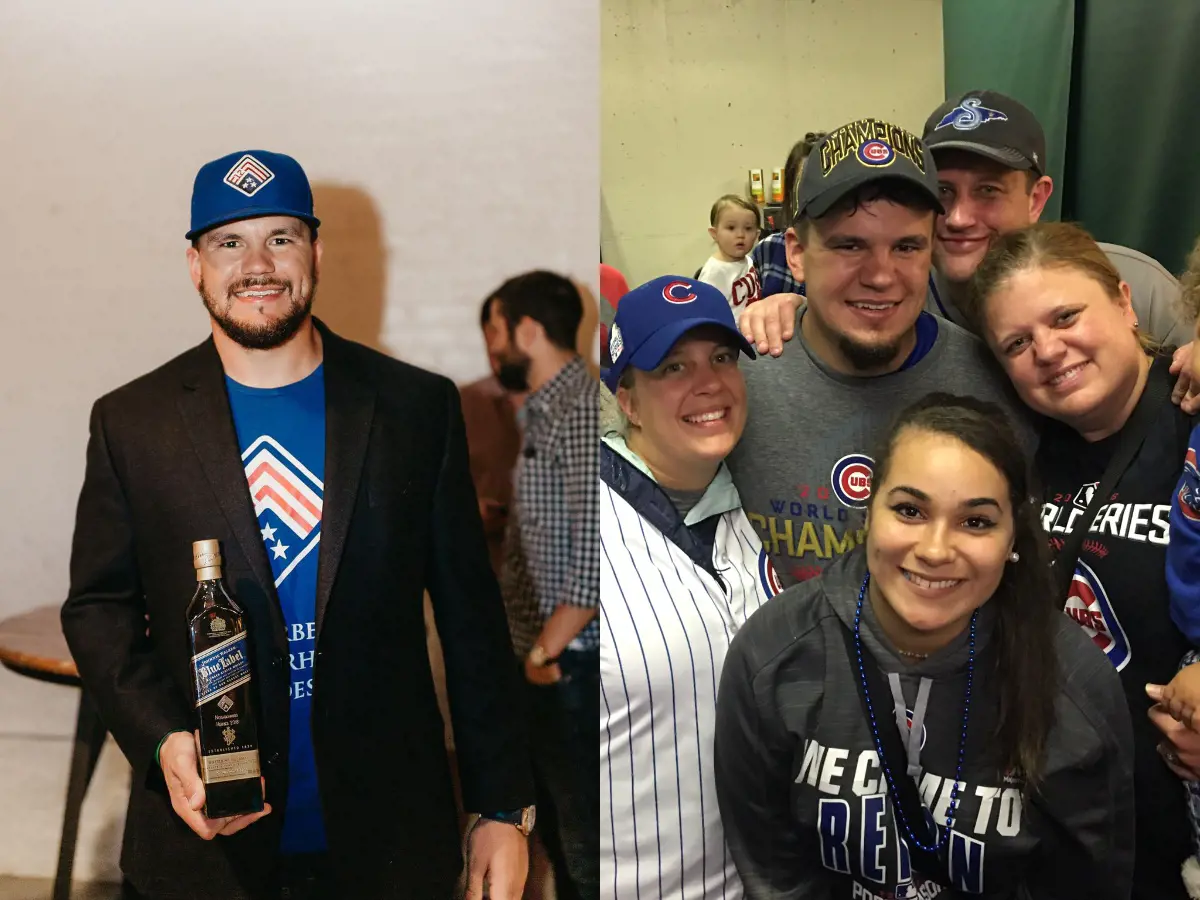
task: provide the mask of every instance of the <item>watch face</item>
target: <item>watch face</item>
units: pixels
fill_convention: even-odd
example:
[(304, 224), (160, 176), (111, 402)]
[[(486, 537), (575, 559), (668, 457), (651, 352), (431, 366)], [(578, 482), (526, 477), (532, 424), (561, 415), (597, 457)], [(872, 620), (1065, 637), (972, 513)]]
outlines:
[(536, 817), (536, 809), (533, 805), (523, 809), (521, 829), (526, 835), (531, 833), (535, 825)]

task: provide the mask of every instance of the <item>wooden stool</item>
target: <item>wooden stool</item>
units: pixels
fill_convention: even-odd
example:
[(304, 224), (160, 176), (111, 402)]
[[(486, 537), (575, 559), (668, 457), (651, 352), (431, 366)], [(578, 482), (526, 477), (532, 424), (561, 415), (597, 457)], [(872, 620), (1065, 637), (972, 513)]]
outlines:
[[(0, 664), (21, 675), (43, 681), (81, 688), (80, 679), (61, 629), (58, 606), (46, 606), (0, 621)], [(82, 803), (97, 763), (107, 732), (87, 694), (81, 690), (79, 702), (58, 861), (52, 896), (52, 900), (69, 900), (77, 834)]]

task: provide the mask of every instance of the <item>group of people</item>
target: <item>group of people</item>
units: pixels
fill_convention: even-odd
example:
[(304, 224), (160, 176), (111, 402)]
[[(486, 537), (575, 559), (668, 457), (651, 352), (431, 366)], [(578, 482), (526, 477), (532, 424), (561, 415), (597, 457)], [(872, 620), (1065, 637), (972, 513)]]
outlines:
[[(484, 396), (338, 335), (312, 314), (324, 251), (308, 177), (292, 156), (248, 149), (211, 161), (194, 178), (187, 252), (188, 269), (211, 324), (211, 337), (153, 371), (99, 398), (92, 409), (84, 483), (79, 497), (62, 625), (86, 693), (132, 767), (121, 859), (123, 897), (133, 900), (308, 900), (450, 898), (462, 886), (468, 899), (518, 900), (524, 893), (538, 798), (545, 798), (542, 843), (557, 849), (557, 897), (596, 897), (599, 804), (595, 738), (599, 696), (597, 382), (576, 350), (584, 299), (574, 282), (547, 271), (512, 278), (489, 296), (481, 314), (497, 388)], [(240, 763), (265, 793), (261, 811), (209, 818), (205, 790), (222, 776), (199, 760), (186, 610), (196, 588), (192, 543), (218, 540), (225, 582), (247, 623), (248, 687), (258, 735), (257, 758)], [(426, 595), (440, 640), (458, 777), (452, 776), (426, 635)], [(471, 462), (487, 451), (509, 453), (516, 468), (473, 488)], [(481, 416), (512, 422), (519, 407), (520, 434), (477, 433)]]
[[(121, 862), (127, 898), (450, 897), (464, 870), (467, 897), (516, 900), (524, 891), (534, 819), (554, 868), (557, 897), (906, 898), (943, 896), (1169, 898), (1200, 897), (1194, 835), (1200, 792), (1200, 471), (1195, 421), (1200, 362), (1191, 352), (1200, 261), (1181, 284), (1143, 253), (1097, 242), (1078, 225), (1037, 222), (1053, 188), (1038, 120), (1011, 97), (977, 90), (934, 110), (920, 137), (882, 119), (860, 119), (797, 143), (785, 188), (789, 228), (755, 245), (747, 206), (725, 197), (711, 211), (720, 255), (703, 278), (666, 275), (623, 293), (604, 332), (603, 396), (577, 349), (585, 290), (551, 271), (519, 274), (488, 294), (479, 315), (493, 374), (466, 388), (340, 337), (312, 314), (324, 251), (307, 175), (291, 156), (243, 150), (205, 164), (195, 178), (186, 261), (213, 328), (209, 340), (95, 402), (61, 623), (87, 692), (133, 768)], [(208, 819), (197, 748), (185, 611), (195, 586), (191, 544), (218, 539), (227, 582), (247, 620), (264, 802), (259, 812)], [(461, 803), (457, 803), (424, 635), (427, 593), (442, 647)]]
[(785, 261), (790, 284), (759, 266), (760, 299), (735, 312), (720, 288), (686, 276), (663, 276), (622, 297), (610, 329), (603, 379), (617, 406), (601, 443), (601, 875), (606, 897), (906, 898), (942, 896), (1183, 898), (1200, 894), (1189, 805), (1200, 769), (1200, 676), (1190, 652), (1200, 638), (1200, 502), (1192, 347), (1196, 297), (1144, 253), (1098, 242), (1076, 224), (1037, 222), (1052, 191), (1041, 125), (1024, 105), (993, 91), (970, 91), (933, 110), (920, 137), (882, 119), (861, 119), (798, 143), (795, 181), (785, 182), (789, 227), (750, 252)]

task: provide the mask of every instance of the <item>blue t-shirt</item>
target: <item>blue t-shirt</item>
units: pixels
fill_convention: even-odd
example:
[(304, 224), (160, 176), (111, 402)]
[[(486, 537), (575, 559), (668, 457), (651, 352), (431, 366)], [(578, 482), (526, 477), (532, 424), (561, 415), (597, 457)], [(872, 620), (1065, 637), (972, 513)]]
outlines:
[(288, 631), (291, 670), (290, 699), (290, 739), (287, 805), (283, 826), (281, 853), (307, 853), (326, 849), (311, 733), (312, 670), (315, 650), (315, 610), (325, 456), (325, 392), (322, 365), (310, 375), (296, 383), (279, 388), (260, 389), (243, 386), (226, 377), (226, 385), (246, 476)]

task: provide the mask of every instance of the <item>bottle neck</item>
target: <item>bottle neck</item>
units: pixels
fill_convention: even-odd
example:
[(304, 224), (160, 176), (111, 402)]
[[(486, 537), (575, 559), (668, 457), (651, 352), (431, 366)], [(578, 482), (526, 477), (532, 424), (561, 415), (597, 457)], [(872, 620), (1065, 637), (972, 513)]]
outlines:
[(191, 609), (205, 608), (216, 606), (224, 607), (239, 615), (243, 612), (241, 608), (230, 593), (223, 580), (221, 566), (214, 566), (197, 569), (198, 584)]

